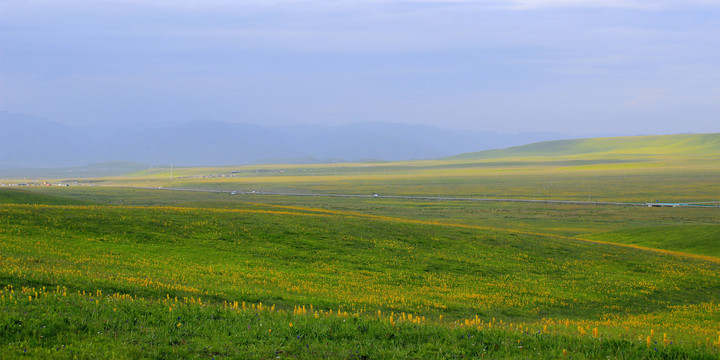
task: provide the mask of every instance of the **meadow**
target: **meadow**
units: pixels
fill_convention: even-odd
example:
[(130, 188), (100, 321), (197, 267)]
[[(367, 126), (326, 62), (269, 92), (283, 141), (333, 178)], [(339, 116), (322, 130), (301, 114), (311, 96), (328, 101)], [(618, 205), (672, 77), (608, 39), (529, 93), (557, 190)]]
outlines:
[(229, 177), (233, 171), (251, 171), (257, 167), (241, 167), (173, 170), (195, 175), (170, 177), (169, 168), (139, 173), (132, 177), (108, 178), (97, 183), (103, 185), (202, 189), (250, 192), (284, 192), (308, 194), (328, 194), (369, 195), (373, 193), (396, 196), (468, 197), (473, 198), (532, 199), (626, 202), (715, 202), (720, 204), (720, 186), (717, 181), (720, 176), (720, 161), (707, 161), (704, 166), (690, 166), (678, 158), (678, 164), (667, 165), (660, 163), (639, 164), (635, 167), (620, 167), (613, 164), (579, 165), (571, 162), (564, 165), (548, 165), (545, 159), (535, 159), (531, 162), (521, 162), (510, 164), (500, 164), (496, 161), (481, 161), (461, 162), (457, 168), (443, 166), (431, 161), (425, 166), (410, 167), (387, 165), (332, 164), (319, 166), (311, 169), (295, 169), (286, 166), (276, 173), (244, 173)]
[(573, 200), (596, 202), (636, 202), (720, 203), (720, 134), (615, 138), (548, 142), (506, 149), (466, 154), (446, 159), (421, 161), (290, 165), (251, 165), (233, 167), (181, 168), (160, 167), (121, 177), (101, 179), (97, 184), (124, 186), (166, 187), (252, 192), (285, 192), (311, 194), (379, 194), (397, 196), (465, 197), (478, 198)]
[(111, 357), (372, 358), (561, 358), (714, 358), (719, 355), (720, 261), (668, 252), (583, 241), (568, 236), (488, 228), (467, 222), (450, 224), (400, 211), (394, 216), (308, 206), (257, 203), (258, 197), (151, 190), (91, 188), (47, 189), (30, 192), (2, 191), (0, 213), (3, 293), (2, 338), (6, 357)]
[[(711, 202), (720, 192), (720, 168), (712, 142), (701, 151), (682, 142), (669, 147), (667, 140), (652, 138), (613, 153), (601, 142), (576, 142), (469, 155), (451, 159), (405, 163), (286, 165), (172, 169), (158, 168), (121, 177), (79, 180), (79, 186), (0, 189), (0, 358), (215, 358), (474, 359), (720, 359), (720, 208), (647, 208), (635, 206), (458, 201), (441, 201), (442, 196), (579, 199), (640, 202), (663, 193), (662, 201)], [(330, 194), (399, 194), (437, 196), (437, 200), (260, 195), (251, 190)], [(246, 190), (247, 194), (166, 190), (167, 186), (211, 190)]]

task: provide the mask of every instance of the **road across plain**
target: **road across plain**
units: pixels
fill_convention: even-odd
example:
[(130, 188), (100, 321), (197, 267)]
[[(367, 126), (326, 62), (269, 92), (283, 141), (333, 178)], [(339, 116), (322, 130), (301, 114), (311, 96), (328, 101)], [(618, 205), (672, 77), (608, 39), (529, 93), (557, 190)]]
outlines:
[[(490, 202), (525, 203), (552, 204), (581, 205), (600, 205), (623, 206), (648, 206), (648, 203), (620, 202), (586, 201), (572, 200), (552, 200), (493, 198), (489, 198), (426, 196), (403, 196), (372, 194), (344, 194), (322, 193), (269, 192), (265, 191), (246, 191), (190, 188), (154, 187), (129, 187), (127, 188), (150, 189), (176, 191), (222, 193), (233, 195), (281, 196), (296, 196), (329, 197), (366, 198), (390, 199), (440, 201)], [(720, 207), (720, 206), (705, 205), (681, 204), (678, 206), (691, 207)]]
[[(449, 197), (433, 196), (402, 196), (371, 194), (367, 195), (359, 194), (308, 193), (280, 192), (254, 191), (223, 190), (213, 189), (181, 188), (163, 187), (139, 187), (117, 186), (123, 188), (146, 189), (177, 191), (221, 193), (232, 195), (284, 196), (334, 197), (363, 198), (393, 199), (412, 200), (441, 201), (489, 202), (526, 203), (551, 204), (582, 205), (600, 205), (623, 206), (650, 207), (656, 203), (618, 202), (589, 201), (571, 200), (551, 200), (496, 198)], [(679, 203), (672, 207), (691, 207), (714, 208), (720, 208), (720, 205), (683, 203)]]

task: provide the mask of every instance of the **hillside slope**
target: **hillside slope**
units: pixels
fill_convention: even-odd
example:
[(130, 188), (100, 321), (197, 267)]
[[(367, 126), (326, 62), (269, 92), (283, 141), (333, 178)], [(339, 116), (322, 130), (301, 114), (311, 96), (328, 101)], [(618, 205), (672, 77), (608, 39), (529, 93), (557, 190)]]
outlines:
[(720, 264), (689, 256), (543, 235), (380, 216), (359, 217), (347, 212), (308, 208), (273, 208), (240, 203), (233, 209), (83, 205), (0, 204), (0, 333), (0, 352), (11, 357), (62, 358), (68, 353), (85, 359), (101, 354), (114, 358), (208, 358), (212, 356), (230, 358), (331, 358), (354, 359), (410, 358), (433, 359), (462, 358), (524, 359), (531, 358), (716, 359)]
[(601, 155), (609, 156), (616, 155), (653, 155), (680, 154), (713, 155), (720, 154), (720, 133), (713, 133), (709, 134), (694, 134), (672, 135), (644, 136), (597, 138), (547, 141), (495, 150), (491, 150), (467, 153), (448, 158), (451, 159), (487, 159), (511, 157), (536, 156), (543, 157), (550, 156)]

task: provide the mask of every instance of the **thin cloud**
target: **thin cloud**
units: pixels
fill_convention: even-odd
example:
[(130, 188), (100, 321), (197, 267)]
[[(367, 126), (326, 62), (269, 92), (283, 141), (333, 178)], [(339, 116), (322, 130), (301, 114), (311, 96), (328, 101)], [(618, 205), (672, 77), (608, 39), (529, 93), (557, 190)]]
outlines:
[(66, 0), (61, 4), (53, 0), (29, 0), (21, 2), (9, 0), (0, 0), (0, 7), (26, 7), (55, 5), (59, 6), (114, 5), (131, 5), (187, 9), (203, 9), (248, 7), (258, 6), (269, 8), (280, 6), (309, 6), (317, 8), (338, 8), (348, 6), (352, 7), (368, 5), (420, 4), (442, 6), (467, 5), (477, 7), (485, 7), (493, 9), (514, 9), (518, 10), (529, 9), (558, 8), (608, 8), (653, 10), (679, 8), (685, 8), (693, 6), (701, 6), (720, 7), (720, 1), (714, 0), (657, 0), (653, 1), (641, 0), (342, 0), (331, 2), (315, 0), (174, 0)]
[(634, 107), (652, 105), (658, 104), (659, 102), (668, 100), (671, 91), (667, 89), (648, 89), (640, 92), (631, 100), (625, 103), (625, 107)]
[[(467, 128), (503, 131), (526, 128), (555, 130), (622, 127), (641, 119), (652, 119), (659, 132), (681, 124), (686, 132), (717, 128), (717, 92), (719, 47), (717, 18), (719, 1), (621, 0), (350, 0), (346, 1), (292, 0), (211, 0), (207, 1), (171, 0), (0, 0), (0, 47), (3, 51), (0, 63), (0, 110), (28, 113), (67, 122), (104, 120), (118, 122), (131, 118), (140, 121), (203, 118), (268, 123), (313, 121), (327, 124), (375, 119), (432, 123)], [(694, 116), (675, 116), (683, 111)], [(545, 119), (535, 125), (531, 119)], [(672, 105), (675, 112), (664, 111)]]

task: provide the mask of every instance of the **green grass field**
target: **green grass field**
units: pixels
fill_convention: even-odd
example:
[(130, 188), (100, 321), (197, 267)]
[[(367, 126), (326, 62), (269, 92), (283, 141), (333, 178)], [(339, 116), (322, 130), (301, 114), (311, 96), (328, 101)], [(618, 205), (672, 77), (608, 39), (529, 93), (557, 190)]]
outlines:
[[(326, 204), (323, 208), (297, 204), (260, 204), (257, 200), (283, 201), (277, 197), (248, 199), (226, 195), (151, 190), (72, 188), (34, 192), (2, 191), (0, 214), (4, 319), (2, 336), (6, 353), (21, 357), (27, 349), (32, 357), (87, 357), (110, 353), (115, 357), (193, 357), (314, 358), (327, 356), (333, 358), (440, 358), (488, 356), (492, 358), (558, 358), (565, 352), (574, 358), (713, 358), (717, 356), (720, 280), (720, 262), (691, 256), (581, 241), (550, 233), (531, 233), (532, 223), (525, 224), (526, 230), (509, 231), (474, 224), (470, 220), (443, 223), (431, 207), (441, 203), (399, 204), (395, 216), (381, 215), (394, 207), (387, 201), (377, 204)], [(544, 214), (544, 209), (524, 209), (514, 203), (499, 212)], [(471, 211), (467, 205), (453, 204), (458, 209), (445, 208), (445, 216)], [(412, 214), (426, 206), (434, 216)], [(582, 214), (578, 208), (555, 211)], [(353, 206), (373, 211), (358, 212)]]
[(686, 135), (570, 140), (533, 144), (521, 147), (466, 154), (447, 159), (409, 162), (296, 165), (262, 165), (206, 168), (174, 168), (172, 176), (169, 167), (152, 169), (121, 177), (100, 179), (92, 183), (101, 185), (168, 187), (249, 191), (291, 192), (315, 194), (365, 194), (378, 193), (383, 195), (568, 200), (626, 202), (715, 202), (720, 205), (720, 140), (720, 134)]
[[(547, 198), (587, 199), (590, 188), (610, 200), (639, 201), (650, 194), (664, 193), (663, 201), (708, 201), (717, 196), (720, 183), (712, 135), (701, 146), (687, 140), (640, 139), (640, 144), (619, 146), (612, 156), (592, 149), (608, 146), (601, 141), (543, 145), (557, 156), (530, 158), (509, 154), (423, 162), (262, 167), (269, 171), (253, 172), (254, 167), (174, 169), (173, 181), (161, 170), (88, 182), (99, 186), (42, 187), (0, 190), (0, 358), (235, 358), (452, 359), (456, 358), (525, 359), (720, 359), (720, 208), (672, 208), (327, 197), (248, 195), (116, 187), (120, 186), (172, 186), (208, 189), (269, 189), (324, 193), (398, 193), (431, 196), (435, 193), (480, 196), (484, 193), (525, 198), (542, 188)], [(228, 174), (241, 170), (233, 177), (185, 177), (203, 174)], [(636, 155), (660, 147), (672, 148), (672, 152)]]

